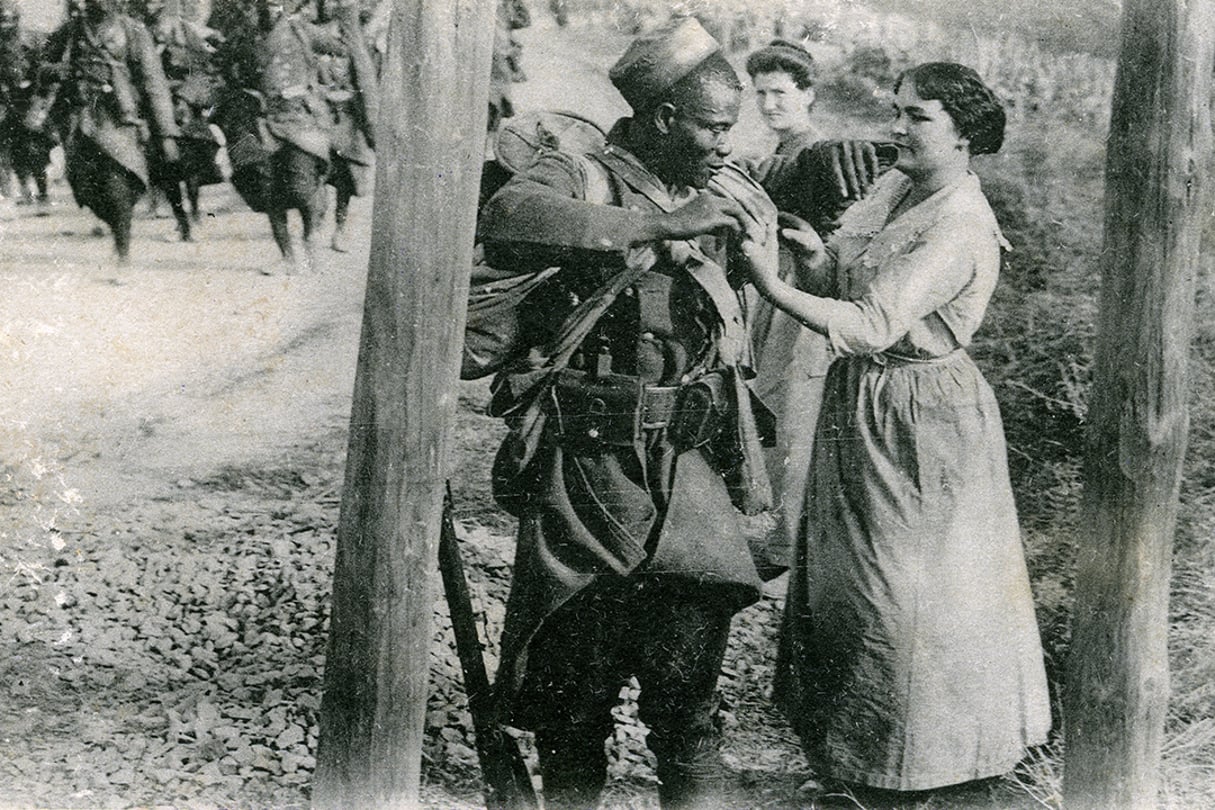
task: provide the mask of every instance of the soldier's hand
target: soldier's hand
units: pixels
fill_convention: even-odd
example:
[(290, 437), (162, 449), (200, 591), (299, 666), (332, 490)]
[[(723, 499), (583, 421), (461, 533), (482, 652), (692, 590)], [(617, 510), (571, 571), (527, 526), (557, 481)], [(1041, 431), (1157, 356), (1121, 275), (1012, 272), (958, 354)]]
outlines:
[(815, 184), (827, 184), (841, 200), (855, 200), (865, 196), (880, 172), (876, 150), (871, 142), (862, 140), (846, 140), (842, 141), (821, 141), (804, 150), (800, 159), (810, 175), (811, 182)]
[(176, 139), (171, 137), (162, 138), (161, 146), (162, 154), (165, 161), (169, 163), (178, 163), (180, 159), (180, 155)]
[(671, 212), (660, 215), (658, 222), (659, 239), (687, 239), (725, 229), (737, 234), (743, 230), (748, 215), (737, 201), (706, 193), (700, 193), (685, 205)]

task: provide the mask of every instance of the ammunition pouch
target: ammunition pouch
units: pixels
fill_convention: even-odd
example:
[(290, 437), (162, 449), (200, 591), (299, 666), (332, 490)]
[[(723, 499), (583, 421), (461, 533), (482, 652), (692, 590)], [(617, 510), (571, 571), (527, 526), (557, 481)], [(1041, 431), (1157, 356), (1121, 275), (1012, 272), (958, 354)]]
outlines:
[(563, 443), (604, 445), (630, 447), (640, 439), (645, 431), (666, 429), (671, 442), (680, 452), (704, 445), (721, 432), (730, 414), (729, 391), (725, 374), (713, 371), (681, 386), (644, 385), (634, 376), (612, 374), (595, 376), (585, 372), (567, 369), (558, 374), (554, 390), (555, 428)]
[(675, 409), (675, 417), (669, 428), (669, 436), (674, 446), (681, 452), (703, 446), (715, 438), (730, 421), (732, 413), (732, 398), (728, 380), (724, 372), (710, 372), (680, 387)]

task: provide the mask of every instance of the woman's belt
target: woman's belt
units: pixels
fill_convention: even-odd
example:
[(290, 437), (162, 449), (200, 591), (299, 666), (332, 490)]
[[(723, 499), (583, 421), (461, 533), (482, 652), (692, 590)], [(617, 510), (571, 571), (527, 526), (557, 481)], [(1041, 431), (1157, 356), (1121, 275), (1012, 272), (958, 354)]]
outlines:
[(867, 356), (872, 362), (885, 366), (895, 366), (934, 365), (944, 363), (965, 355), (965, 348), (959, 347), (943, 355), (929, 356), (919, 356), (905, 355), (888, 351), (876, 353)]

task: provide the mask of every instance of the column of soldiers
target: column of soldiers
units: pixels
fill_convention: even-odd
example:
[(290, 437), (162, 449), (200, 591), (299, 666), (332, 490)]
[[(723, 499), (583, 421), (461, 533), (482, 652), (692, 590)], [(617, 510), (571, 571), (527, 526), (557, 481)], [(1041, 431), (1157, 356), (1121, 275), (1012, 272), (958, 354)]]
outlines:
[(327, 210), (328, 185), (334, 186), (337, 201), (332, 249), (348, 250), (346, 227), (350, 198), (367, 192), (373, 155), (376, 67), (361, 31), (362, 11), (354, 0), (234, 0), (216, 5), (214, 29), (199, 19), (197, 5), (175, 0), (68, 0), (66, 21), (41, 46), (20, 30), (16, 0), (0, 0), (0, 196), (47, 202), (46, 168), (55, 143), (63, 145), (66, 177), (78, 205), (89, 209), (110, 228), (119, 263), (129, 261), (133, 205), (143, 193), (163, 194), (171, 204), (180, 238), (190, 242), (199, 214), (199, 187), (230, 179), (250, 208), (268, 213), (271, 230), (290, 272), (295, 256), (286, 213), (295, 208), (303, 218), (304, 261), (310, 264), (314, 237)]

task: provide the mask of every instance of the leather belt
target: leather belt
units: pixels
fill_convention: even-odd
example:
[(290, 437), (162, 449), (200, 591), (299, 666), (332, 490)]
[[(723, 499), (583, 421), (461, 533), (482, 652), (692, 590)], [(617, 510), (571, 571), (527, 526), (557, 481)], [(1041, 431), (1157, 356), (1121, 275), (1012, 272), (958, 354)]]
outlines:
[(557, 421), (561, 434), (568, 439), (593, 441), (615, 445), (632, 445), (642, 430), (659, 430), (668, 427), (675, 418), (680, 387), (642, 384), (633, 376), (613, 374), (595, 376), (583, 371), (567, 369), (559, 372), (554, 390), (554, 398)]

